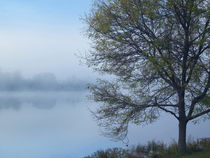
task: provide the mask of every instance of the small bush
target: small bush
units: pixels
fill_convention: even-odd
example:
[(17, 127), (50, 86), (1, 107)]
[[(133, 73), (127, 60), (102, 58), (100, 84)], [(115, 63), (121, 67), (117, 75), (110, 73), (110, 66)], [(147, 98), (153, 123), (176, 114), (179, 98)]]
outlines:
[(152, 142), (148, 142), (147, 147), (149, 152), (161, 152), (165, 150), (166, 149), (166, 145), (164, 143), (160, 142), (150, 141)]
[(173, 141), (167, 148), (165, 151), (166, 153), (171, 154), (178, 153), (178, 145), (176, 141)]
[(191, 141), (193, 142), (188, 142), (187, 147), (187, 151), (190, 152), (198, 152), (202, 150), (200, 146), (198, 141)]
[(199, 144), (202, 150), (208, 150), (209, 152), (210, 148), (210, 138), (204, 138), (199, 140)]

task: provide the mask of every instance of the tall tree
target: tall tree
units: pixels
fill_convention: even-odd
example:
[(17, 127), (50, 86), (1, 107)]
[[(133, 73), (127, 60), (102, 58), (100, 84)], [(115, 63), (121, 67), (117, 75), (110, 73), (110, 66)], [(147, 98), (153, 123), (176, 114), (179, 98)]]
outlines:
[(93, 43), (93, 50), (87, 58), (87, 63), (98, 71), (112, 75), (109, 80), (100, 80), (99, 83), (90, 86), (94, 101), (103, 103), (94, 114), (99, 121), (99, 125), (105, 127), (106, 133), (115, 138), (120, 139), (124, 139), (127, 135), (129, 123), (139, 124), (152, 122), (158, 118), (161, 111), (167, 112), (176, 118), (179, 123), (179, 133), (178, 144), (180, 152), (186, 152), (186, 128), (189, 121), (203, 117), (210, 118), (210, 50), (210, 39), (209, 35), (210, 29), (209, 23), (210, 17), (210, 5), (208, 0), (99, 0), (94, 3), (92, 10), (85, 19), (89, 27), (87, 32)]

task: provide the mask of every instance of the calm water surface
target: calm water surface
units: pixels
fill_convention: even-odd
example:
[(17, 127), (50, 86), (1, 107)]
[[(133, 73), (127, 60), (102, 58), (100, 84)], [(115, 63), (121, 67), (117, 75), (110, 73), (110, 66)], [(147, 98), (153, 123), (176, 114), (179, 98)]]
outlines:
[[(83, 92), (80, 91), (76, 92), (0, 92), (0, 157), (3, 158), (79, 158), (90, 154), (99, 149), (104, 149), (117, 146), (126, 148), (125, 144), (121, 142), (113, 142), (101, 135), (100, 129), (97, 126), (89, 112), (89, 108), (94, 108), (95, 103), (87, 100), (86, 95), (89, 94), (85, 91)], [(129, 132), (129, 145), (141, 143), (143, 144), (150, 140), (160, 140), (170, 143), (173, 139), (177, 139), (177, 121), (166, 115), (165, 115), (162, 118), (152, 125), (138, 127), (131, 125)], [(210, 121), (202, 122), (197, 127), (190, 123), (188, 130), (188, 135), (192, 135), (194, 138), (205, 137), (210, 137)]]

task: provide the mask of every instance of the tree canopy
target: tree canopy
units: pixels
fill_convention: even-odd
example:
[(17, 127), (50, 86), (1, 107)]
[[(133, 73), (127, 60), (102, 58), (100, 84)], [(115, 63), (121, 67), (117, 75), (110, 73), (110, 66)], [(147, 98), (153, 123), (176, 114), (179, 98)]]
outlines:
[(163, 111), (172, 114), (179, 122), (179, 151), (186, 152), (186, 126), (189, 121), (202, 117), (209, 119), (210, 107), (210, 40), (209, 36), (210, 30), (209, 22), (210, 18), (210, 4), (208, 0), (99, 0), (94, 3), (92, 10), (86, 17), (86, 21), (89, 27), (87, 31), (88, 35), (93, 41), (93, 49), (87, 59), (88, 65), (101, 72), (112, 75), (111, 80), (100, 80), (96, 85), (90, 85), (90, 89), (96, 102), (103, 102), (94, 114), (98, 121), (100, 126), (104, 127), (107, 134), (113, 138), (124, 139), (127, 135), (129, 123), (139, 124), (153, 122), (160, 116), (160, 112)]

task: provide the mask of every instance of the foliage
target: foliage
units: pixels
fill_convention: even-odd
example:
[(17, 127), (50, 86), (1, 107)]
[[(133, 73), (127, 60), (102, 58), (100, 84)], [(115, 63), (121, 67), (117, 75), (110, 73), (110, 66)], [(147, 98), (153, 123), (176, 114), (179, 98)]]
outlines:
[(100, 150), (94, 153), (90, 156), (84, 157), (87, 158), (209, 158), (210, 152), (210, 140), (208, 139), (202, 139), (200, 140), (189, 140), (187, 145), (188, 151), (186, 154), (182, 154), (178, 152), (178, 145), (175, 141), (168, 146), (163, 143), (154, 141), (150, 142), (149, 141), (147, 145), (140, 145), (134, 146), (131, 148), (127, 150), (120, 148), (108, 149), (104, 151)]
[(99, 125), (105, 128), (105, 134), (115, 139), (120, 140), (124, 139), (127, 135), (129, 123), (139, 124), (154, 122), (159, 116), (161, 111), (169, 113), (179, 121), (179, 147), (180, 151), (186, 151), (186, 126), (189, 121), (202, 117), (209, 118), (210, 106), (210, 54), (209, 50), (210, 37), (209, 39), (210, 27), (209, 23), (210, 17), (210, 5), (208, 0), (101, 0), (96, 1), (90, 14), (85, 19), (89, 27), (87, 33), (93, 42), (93, 50), (87, 58), (87, 64), (100, 72), (112, 75), (112, 81), (99, 80), (98, 84), (94, 85), (90, 85), (90, 89), (96, 102), (105, 103), (97, 109), (94, 115), (98, 121)]
[(84, 157), (87, 158), (125, 158), (127, 153), (127, 150), (126, 150), (119, 148), (115, 148), (111, 149), (108, 149), (104, 151), (102, 150), (100, 150), (94, 153), (90, 156)]
[(210, 150), (210, 138), (206, 139), (201, 139), (199, 142), (200, 145), (203, 150)]

